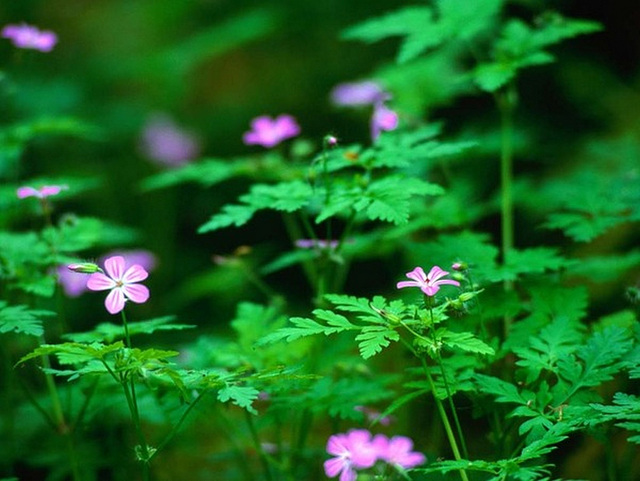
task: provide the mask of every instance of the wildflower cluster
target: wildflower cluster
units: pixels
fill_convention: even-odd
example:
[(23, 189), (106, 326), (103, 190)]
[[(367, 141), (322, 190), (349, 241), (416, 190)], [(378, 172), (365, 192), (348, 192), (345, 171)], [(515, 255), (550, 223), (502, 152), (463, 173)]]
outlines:
[(426, 462), (426, 457), (421, 453), (413, 451), (413, 442), (410, 438), (403, 436), (394, 436), (390, 438), (382, 434), (373, 435), (370, 431), (362, 429), (356, 429), (333, 435), (329, 437), (326, 447), (327, 452), (334, 457), (324, 462), (324, 469), (327, 476), (331, 478), (338, 476), (340, 481), (356, 481), (358, 471), (371, 468), (379, 462), (386, 465), (405, 470), (413, 468)]

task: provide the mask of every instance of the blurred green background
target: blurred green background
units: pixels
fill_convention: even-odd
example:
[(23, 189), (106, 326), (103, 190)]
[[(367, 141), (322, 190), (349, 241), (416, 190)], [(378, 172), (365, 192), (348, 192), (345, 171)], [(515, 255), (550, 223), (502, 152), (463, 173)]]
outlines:
[[(183, 317), (212, 317), (218, 325), (229, 318), (238, 299), (264, 300), (241, 274), (232, 270), (215, 276), (212, 256), (230, 254), (240, 245), (262, 246), (248, 255), (247, 262), (258, 264), (290, 246), (278, 216), (262, 215), (248, 227), (200, 235), (195, 230), (217, 210), (246, 190), (248, 183), (239, 179), (207, 189), (192, 183), (145, 192), (140, 182), (166, 168), (146, 158), (140, 144), (145, 123), (155, 114), (162, 113), (198, 137), (204, 159), (260, 153), (262, 149), (243, 145), (242, 135), (255, 115), (294, 114), (302, 128), (302, 137), (318, 147), (324, 134), (333, 133), (345, 142), (369, 142), (367, 112), (340, 110), (329, 104), (330, 88), (341, 82), (367, 78), (380, 79), (394, 95), (394, 106), (408, 119), (445, 120), (445, 132), (451, 136), (479, 136), (485, 140), (478, 158), (489, 160), (496, 156), (495, 135), (498, 117), (491, 98), (459, 83), (458, 73), (465, 66), (452, 63), (445, 52), (424, 63), (397, 66), (394, 59), (398, 43), (393, 40), (368, 45), (339, 38), (345, 27), (404, 5), (420, 3), (369, 0), (277, 1), (226, 0), (175, 1), (171, 0), (47, 1), (7, 0), (0, 7), (1, 24), (24, 22), (57, 32), (60, 41), (51, 53), (18, 50), (5, 40), (0, 43), (2, 122), (6, 124), (40, 118), (69, 117), (84, 126), (65, 135), (37, 135), (21, 154), (14, 182), (36, 177), (80, 176), (101, 181), (80, 196), (61, 201), (57, 211), (94, 216), (137, 230), (139, 235), (121, 248), (146, 248), (158, 256), (159, 266), (149, 281), (153, 295), (148, 314), (178, 313)], [(524, 72), (518, 83), (520, 94), (516, 125), (520, 143), (515, 168), (522, 172), (547, 172), (578, 164), (591, 154), (588, 143), (629, 141), (629, 156), (636, 155), (640, 100), (638, 75), (640, 3), (632, 1), (611, 6), (599, 1), (559, 1), (520, 0), (507, 3), (506, 14), (530, 20), (548, 9), (558, 9), (564, 16), (596, 20), (604, 24), (603, 32), (573, 39), (554, 49), (559, 62)], [(388, 288), (398, 269), (390, 258), (368, 262), (351, 274), (348, 290), (357, 294)], [(518, 224), (520, 244), (562, 242), (559, 232), (535, 230), (524, 217)], [(300, 273), (292, 269), (266, 278), (268, 283), (306, 297)], [(93, 296), (69, 303), (68, 310), (81, 310), (100, 301)], [(496, 217), (483, 218), (479, 228), (497, 233)], [(487, 175), (485, 191), (495, 189), (498, 181)], [(497, 167), (476, 166), (480, 173), (494, 171)], [(83, 254), (99, 257), (104, 251)]]

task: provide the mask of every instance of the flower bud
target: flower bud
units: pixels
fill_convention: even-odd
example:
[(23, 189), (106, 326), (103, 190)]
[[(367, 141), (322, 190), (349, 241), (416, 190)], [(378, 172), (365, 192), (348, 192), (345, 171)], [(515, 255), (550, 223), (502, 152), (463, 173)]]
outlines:
[(456, 262), (452, 264), (451, 269), (457, 271), (464, 271), (468, 269), (468, 265), (466, 263), (462, 262)]
[(67, 266), (68, 269), (74, 272), (86, 274), (91, 274), (99, 272), (102, 272), (102, 270), (97, 264), (89, 262), (85, 262), (81, 263), (74, 263)]

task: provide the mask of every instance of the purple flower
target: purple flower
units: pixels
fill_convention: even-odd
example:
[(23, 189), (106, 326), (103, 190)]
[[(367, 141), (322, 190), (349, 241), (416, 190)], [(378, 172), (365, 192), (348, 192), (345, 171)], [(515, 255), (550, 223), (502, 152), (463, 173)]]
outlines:
[(51, 51), (57, 42), (57, 35), (51, 31), (40, 31), (37, 27), (24, 24), (18, 25), (10, 24), (5, 26), (2, 30), (1, 37), (11, 39), (15, 47), (27, 49), (33, 49), (45, 52)]
[(397, 288), (400, 289), (406, 287), (419, 287), (427, 296), (434, 296), (438, 291), (441, 285), (447, 284), (451, 285), (460, 286), (458, 281), (447, 279), (439, 280), (450, 273), (443, 271), (439, 266), (433, 266), (428, 275), (427, 276), (421, 267), (417, 267), (412, 271), (405, 275), (412, 280), (410, 281), (402, 281), (397, 283)]
[(299, 239), (295, 241), (296, 247), (304, 249), (311, 249), (317, 247), (321, 249), (325, 249), (329, 248), (334, 249), (338, 246), (339, 242), (338, 240), (325, 240), (303, 239)]
[(371, 423), (376, 422), (376, 421), (383, 426), (387, 426), (391, 424), (392, 420), (391, 416), (386, 416), (380, 417), (381, 413), (371, 408), (364, 406), (355, 406), (354, 409), (355, 410), (363, 413), (367, 421)]
[(251, 130), (245, 133), (243, 137), (244, 143), (248, 145), (260, 145), (266, 148), (270, 148), (289, 138), (297, 136), (300, 132), (300, 128), (295, 119), (290, 115), (284, 114), (273, 119), (268, 116), (261, 116), (254, 118), (251, 122)]
[(145, 156), (159, 164), (170, 167), (178, 167), (187, 163), (197, 157), (200, 153), (200, 146), (197, 137), (190, 132), (179, 127), (169, 116), (158, 114), (150, 117), (147, 121), (143, 129), (141, 140), (141, 148)]
[(426, 458), (424, 454), (411, 451), (413, 447), (413, 443), (410, 438), (403, 436), (394, 436), (390, 439), (380, 434), (375, 436), (372, 442), (377, 452), (378, 458), (390, 464), (406, 469), (410, 469), (426, 462)]
[(371, 442), (371, 433), (366, 430), (352, 430), (345, 434), (337, 434), (329, 437), (326, 448), (327, 452), (335, 457), (324, 462), (324, 469), (327, 476), (332, 478), (340, 475), (339, 481), (355, 481), (357, 476), (356, 469), (365, 469), (373, 466), (378, 458), (376, 448)]
[(29, 197), (36, 197), (40, 199), (59, 194), (63, 190), (67, 189), (69, 187), (65, 185), (53, 185), (49, 186), (43, 186), (38, 189), (28, 186), (22, 186), (17, 189), (17, 197), (21, 199)]
[(372, 81), (360, 81), (362, 82), (343, 83), (335, 86), (331, 93), (331, 99), (334, 104), (342, 106), (363, 106), (375, 104), (387, 100), (390, 96), (376, 83)]
[(105, 260), (104, 267), (106, 274), (100, 272), (91, 274), (87, 282), (87, 287), (92, 291), (111, 290), (106, 298), (105, 303), (106, 308), (109, 313), (115, 314), (123, 310), (127, 299), (137, 303), (143, 303), (147, 301), (149, 297), (149, 291), (147, 287), (138, 283), (148, 277), (148, 273), (142, 266), (135, 264), (126, 269), (125, 259), (121, 256), (113, 256)]
[(399, 119), (397, 113), (386, 106), (381, 102), (375, 104), (373, 113), (371, 119), (371, 136), (374, 141), (377, 139), (382, 131), (391, 131), (397, 128)]
[(60, 283), (65, 293), (69, 297), (77, 297), (87, 290), (87, 275), (83, 273), (69, 269), (69, 266), (65, 265), (61, 265), (56, 268), (58, 282)]

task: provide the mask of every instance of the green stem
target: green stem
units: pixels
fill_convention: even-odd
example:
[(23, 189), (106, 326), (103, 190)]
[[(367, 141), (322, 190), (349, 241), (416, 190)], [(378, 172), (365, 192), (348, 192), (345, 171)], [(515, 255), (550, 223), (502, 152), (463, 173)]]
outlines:
[(158, 446), (156, 450), (151, 454), (150, 459), (152, 458), (173, 439), (179, 430), (185, 420), (190, 413), (199, 401), (203, 398), (207, 391), (205, 391), (193, 400), (186, 409), (185, 409), (177, 423), (174, 425), (172, 429), (162, 442)]
[[(513, 113), (515, 105), (515, 97), (516, 93), (514, 84), (510, 83), (504, 91), (496, 96), (501, 118), (501, 155), (500, 159), (501, 165), (501, 234), (502, 262), (506, 263), (514, 246), (514, 222), (512, 189), (513, 179), (513, 148), (512, 144), (513, 130)], [(509, 332), (512, 321), (511, 317), (505, 315), (504, 322), (505, 335)], [(513, 287), (513, 281), (505, 281), (504, 286), (505, 291), (511, 291)]]
[[(430, 387), (440, 416), (444, 426), (447, 437), (455, 459), (459, 461), (462, 459), (451, 425), (443, 405), (437, 395), (437, 391), (426, 362), (424, 358), (420, 357), (421, 362)], [(469, 481), (465, 469), (460, 469), (459, 471), (462, 481)]]
[[(133, 373), (129, 373), (129, 387), (127, 384), (127, 380), (126, 376), (120, 380), (130, 411), (139, 442), (140, 452), (139, 457), (142, 463), (142, 467), (143, 481), (149, 481), (149, 471), (150, 451), (143, 432), (141, 426), (139, 411), (135, 387), (135, 377)], [(124, 309), (121, 311), (126, 345), (129, 351), (129, 357), (131, 354), (131, 343), (127, 319)]]
[(469, 458), (465, 440), (455, 406), (453, 402), (452, 396), (439, 349), (437, 347), (437, 341), (435, 333), (433, 314), (433, 310), (431, 306), (429, 306), (430, 317), (431, 319), (430, 329), (434, 346), (434, 350), (436, 357), (436, 361), (439, 366), (445, 389), (449, 406), (452, 414), (460, 442), (463, 454), (466, 459)]
[(271, 470), (269, 464), (269, 460), (263, 448), (258, 435), (251, 413), (245, 410), (245, 417), (255, 448), (259, 455), (267, 481), (272, 481)]

